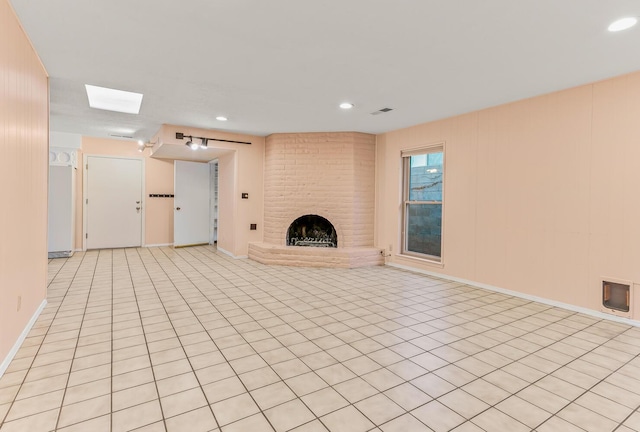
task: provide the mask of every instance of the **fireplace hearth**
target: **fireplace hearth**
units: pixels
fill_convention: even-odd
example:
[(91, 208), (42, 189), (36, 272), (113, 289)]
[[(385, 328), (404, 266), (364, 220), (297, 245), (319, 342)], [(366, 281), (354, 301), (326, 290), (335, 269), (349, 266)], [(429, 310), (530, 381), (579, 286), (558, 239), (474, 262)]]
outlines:
[(324, 247), (337, 248), (337, 235), (334, 227), (326, 218), (316, 215), (305, 215), (295, 220), (289, 227), (287, 231), (286, 244), (289, 246)]

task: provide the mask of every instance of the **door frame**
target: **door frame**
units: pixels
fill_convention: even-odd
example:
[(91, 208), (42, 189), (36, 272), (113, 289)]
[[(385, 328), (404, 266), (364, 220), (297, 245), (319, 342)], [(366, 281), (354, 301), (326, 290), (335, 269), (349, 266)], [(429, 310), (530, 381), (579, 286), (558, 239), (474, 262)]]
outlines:
[(141, 189), (142, 193), (141, 204), (141, 239), (140, 243), (142, 248), (146, 246), (145, 238), (146, 239), (145, 221), (146, 209), (146, 196), (145, 189), (146, 185), (145, 176), (145, 157), (127, 156), (116, 156), (100, 154), (83, 154), (83, 161), (82, 170), (83, 176), (82, 199), (82, 207), (83, 213), (82, 217), (83, 221), (82, 238), (82, 250), (87, 251), (86, 243), (87, 237), (87, 221), (88, 211), (87, 207), (88, 191), (88, 157), (96, 157), (112, 159), (118, 159), (141, 160)]

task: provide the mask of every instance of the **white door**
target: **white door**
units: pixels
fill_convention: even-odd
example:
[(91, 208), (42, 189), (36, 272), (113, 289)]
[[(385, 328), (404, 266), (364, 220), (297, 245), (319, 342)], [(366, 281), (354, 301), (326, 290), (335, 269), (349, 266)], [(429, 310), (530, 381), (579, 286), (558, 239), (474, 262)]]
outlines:
[(87, 200), (85, 204), (87, 213), (86, 249), (130, 247), (138, 247), (142, 245), (142, 186), (143, 182), (142, 159), (115, 158), (94, 156), (87, 156)]
[(209, 243), (210, 207), (210, 167), (208, 163), (204, 163), (180, 161), (175, 161), (174, 166), (174, 246), (177, 247)]

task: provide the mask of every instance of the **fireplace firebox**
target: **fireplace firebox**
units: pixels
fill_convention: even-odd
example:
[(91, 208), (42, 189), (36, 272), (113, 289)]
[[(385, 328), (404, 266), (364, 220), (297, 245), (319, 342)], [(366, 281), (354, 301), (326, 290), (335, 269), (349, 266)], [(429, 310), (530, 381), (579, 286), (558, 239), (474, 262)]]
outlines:
[(290, 246), (325, 247), (337, 248), (337, 236), (335, 228), (326, 218), (316, 215), (304, 215), (292, 222), (287, 231), (286, 244)]

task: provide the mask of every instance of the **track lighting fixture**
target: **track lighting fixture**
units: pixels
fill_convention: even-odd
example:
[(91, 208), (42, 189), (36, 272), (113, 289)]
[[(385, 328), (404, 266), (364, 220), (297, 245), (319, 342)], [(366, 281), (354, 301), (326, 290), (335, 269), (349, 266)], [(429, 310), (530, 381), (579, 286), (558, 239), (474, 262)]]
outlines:
[[(208, 148), (208, 142), (211, 141), (230, 143), (243, 144), (251, 145), (251, 142), (238, 141), (234, 140), (229, 140), (213, 138), (199, 137), (187, 135), (176, 131), (176, 140), (182, 140), (186, 138), (189, 140), (184, 144), (186, 145), (195, 150), (195, 149), (200, 148), (204, 149)], [(202, 140), (200, 144), (193, 142), (197, 139), (197, 140)]]

